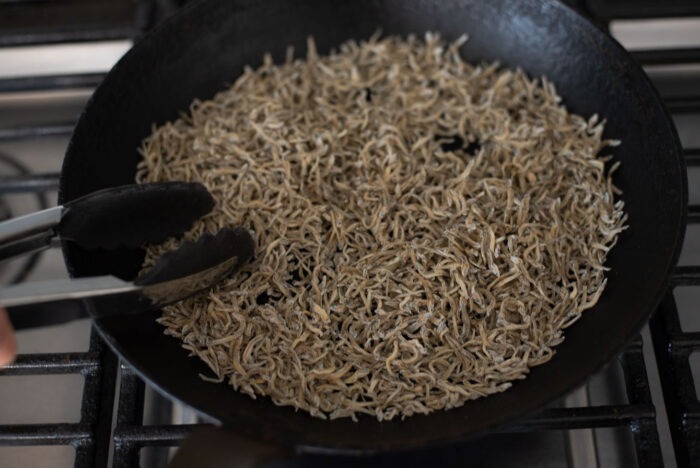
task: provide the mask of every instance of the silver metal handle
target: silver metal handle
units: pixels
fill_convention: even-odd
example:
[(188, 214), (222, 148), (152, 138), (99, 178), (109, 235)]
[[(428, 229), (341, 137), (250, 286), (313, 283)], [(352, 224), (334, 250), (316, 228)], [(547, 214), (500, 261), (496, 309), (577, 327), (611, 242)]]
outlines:
[(95, 277), (76, 279), (65, 279), (25, 283), (5, 288), (0, 290), (0, 304), (6, 307), (11, 307), (45, 303), (66, 300), (77, 300), (110, 295), (114, 295), (141, 291), (141, 287), (112, 276)]
[(63, 210), (63, 205), (55, 207), (11, 219), (0, 223), (0, 244), (43, 231), (48, 230), (60, 223)]

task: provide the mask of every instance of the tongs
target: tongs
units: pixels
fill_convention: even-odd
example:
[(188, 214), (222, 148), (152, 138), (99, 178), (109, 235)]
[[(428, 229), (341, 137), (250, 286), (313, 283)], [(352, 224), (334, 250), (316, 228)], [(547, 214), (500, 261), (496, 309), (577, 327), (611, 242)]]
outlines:
[(63, 205), (22, 216), (0, 223), (0, 261), (48, 248), (62, 241), (71, 241), (85, 249), (94, 249), (98, 248), (113, 249), (120, 246), (139, 247), (145, 242), (159, 243), (172, 236), (178, 236), (191, 227), (194, 221), (212, 210), (215, 202), (204, 186), (197, 183), (169, 182), (137, 185), (125, 185), (97, 191)]
[[(214, 205), (212, 197), (201, 184), (177, 182), (123, 186), (99, 191), (61, 206), (0, 223), (0, 260), (49, 247), (58, 240), (75, 243), (84, 249), (127, 247), (139, 247), (146, 243), (160, 243), (168, 238), (181, 235), (192, 226), (193, 222), (210, 211)], [(254, 241), (246, 229), (238, 227), (234, 229), (224, 228), (215, 234), (205, 234), (194, 242), (185, 242), (176, 250), (162, 255), (153, 268), (130, 282), (109, 275), (93, 277), (25, 283), (0, 290), (0, 304), (9, 308), (14, 317), (22, 313), (44, 309), (48, 303), (55, 308), (75, 307), (84, 308), (95, 318), (128, 313), (137, 313), (158, 308), (185, 298), (199, 291), (210, 287), (245, 264), (254, 254)]]

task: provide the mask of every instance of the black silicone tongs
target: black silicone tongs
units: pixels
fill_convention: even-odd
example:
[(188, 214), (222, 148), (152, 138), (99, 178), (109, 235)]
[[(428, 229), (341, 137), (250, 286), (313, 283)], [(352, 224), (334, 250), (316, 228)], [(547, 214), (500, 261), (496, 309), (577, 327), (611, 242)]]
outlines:
[[(0, 223), (0, 252), (4, 258), (48, 247), (55, 238), (78, 244), (85, 249), (126, 247), (139, 247), (146, 243), (160, 243), (168, 238), (181, 235), (198, 219), (213, 209), (214, 200), (202, 184), (173, 182), (165, 183), (121, 186), (100, 191), (58, 207)], [(205, 234), (196, 241), (183, 243), (177, 250), (165, 253), (150, 271), (129, 282), (109, 275), (95, 277), (23, 283), (0, 290), (0, 303), (8, 308), (13, 316), (20, 317), (45, 311), (44, 306), (50, 303), (54, 311), (59, 306), (65, 311), (78, 312), (85, 308), (95, 319), (118, 314), (140, 313), (172, 303), (213, 285), (245, 264), (254, 255), (254, 241), (246, 228), (222, 228), (215, 234)]]
[(168, 182), (137, 185), (128, 185), (100, 190), (62, 205), (16, 218), (0, 223), (0, 261), (48, 248), (59, 241), (71, 241), (85, 249), (105, 248), (112, 249), (119, 246), (140, 247), (144, 242), (159, 243), (170, 237), (180, 235), (190, 228), (196, 220), (212, 210), (215, 202), (205, 187), (198, 183)]
[(45, 304), (61, 307), (65, 310), (87, 308), (88, 313), (94, 318), (102, 318), (115, 315), (136, 314), (159, 308), (183, 299), (199, 291), (209, 288), (237, 270), (254, 255), (254, 242), (249, 232), (244, 228), (238, 227), (234, 229), (222, 228), (215, 234), (205, 234), (194, 242), (185, 242), (176, 250), (163, 254), (152, 269), (131, 281), (125, 281), (110, 275), (82, 278), (23, 283), (0, 290), (0, 303), (8, 307), (11, 313), (25, 314), (40, 311)]

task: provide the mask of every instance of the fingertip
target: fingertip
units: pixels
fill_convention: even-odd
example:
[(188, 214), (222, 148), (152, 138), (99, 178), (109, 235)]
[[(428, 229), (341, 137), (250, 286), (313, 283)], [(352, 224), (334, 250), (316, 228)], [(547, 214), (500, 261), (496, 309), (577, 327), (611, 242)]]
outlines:
[(6, 311), (4, 309), (0, 309), (0, 366), (5, 366), (13, 362), (16, 356), (17, 350), (17, 344), (13, 328)]
[(16, 343), (13, 339), (11, 343), (4, 343), (0, 344), (0, 367), (6, 366), (10, 364), (15, 361), (17, 350)]

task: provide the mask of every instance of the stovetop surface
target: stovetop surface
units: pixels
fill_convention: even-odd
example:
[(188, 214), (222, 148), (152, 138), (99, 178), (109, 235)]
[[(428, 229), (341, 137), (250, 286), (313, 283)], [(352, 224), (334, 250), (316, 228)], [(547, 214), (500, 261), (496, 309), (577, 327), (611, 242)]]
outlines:
[[(462, 466), (467, 463), (476, 466), (603, 467), (700, 465), (700, 406), (697, 401), (700, 375), (700, 223), (700, 8), (697, 1), (672, 1), (664, 8), (652, 1), (594, 0), (574, 3), (610, 30), (642, 62), (673, 113), (689, 164), (690, 214), (686, 241), (672, 287), (650, 325), (621, 355), (579, 389), (539, 413), (485, 437), (452, 446), (370, 458), (312, 457), (290, 460), (284, 466), (371, 466)], [(65, 324), (17, 332), (21, 354), (15, 365), (0, 373), (0, 466), (98, 466), (109, 461), (114, 466), (164, 466), (180, 441), (199, 420), (192, 411), (159, 396), (108, 351), (85, 319)], [(68, 0), (59, 2), (0, 1), (0, 195), (0, 207), (14, 216), (56, 203), (56, 181), (70, 132), (77, 116), (104, 73), (138, 36), (184, 1), (100, 1)], [(0, 267), (0, 279), (4, 284), (19, 278), (34, 280), (66, 277), (60, 251), (49, 251), (29, 265), (24, 260)]]

